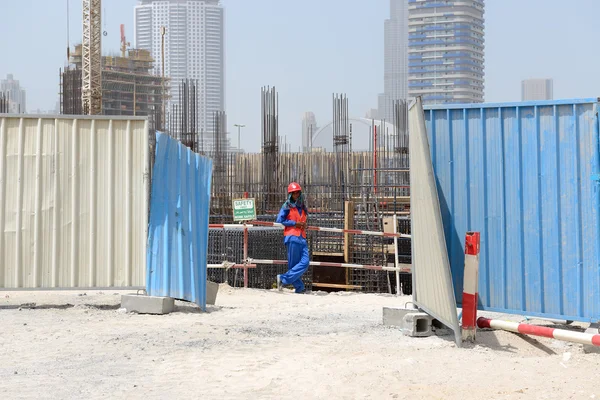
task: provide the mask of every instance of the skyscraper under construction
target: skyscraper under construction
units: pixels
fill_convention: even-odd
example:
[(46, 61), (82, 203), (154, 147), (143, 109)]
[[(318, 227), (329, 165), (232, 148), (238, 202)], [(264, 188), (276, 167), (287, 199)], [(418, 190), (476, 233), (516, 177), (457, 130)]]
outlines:
[[(118, 56), (102, 56), (102, 109), (104, 115), (135, 116), (149, 116), (150, 123), (158, 129), (162, 127), (162, 112), (163, 102), (168, 94), (168, 81), (164, 85), (164, 92), (162, 78), (152, 73), (154, 61), (147, 50), (131, 49), (125, 54)], [(82, 80), (82, 45), (77, 45), (71, 54), (70, 61), (71, 65), (61, 72), (61, 87), (60, 94), (62, 114), (83, 114), (81, 96)]]

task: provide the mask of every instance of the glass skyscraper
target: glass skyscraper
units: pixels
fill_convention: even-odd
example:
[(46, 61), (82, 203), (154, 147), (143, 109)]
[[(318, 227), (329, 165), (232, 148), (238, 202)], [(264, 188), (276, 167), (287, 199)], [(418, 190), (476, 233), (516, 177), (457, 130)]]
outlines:
[(410, 98), (421, 96), (424, 104), (476, 103), (484, 102), (484, 0), (408, 0), (408, 27), (409, 33), (408, 70), (408, 90)]

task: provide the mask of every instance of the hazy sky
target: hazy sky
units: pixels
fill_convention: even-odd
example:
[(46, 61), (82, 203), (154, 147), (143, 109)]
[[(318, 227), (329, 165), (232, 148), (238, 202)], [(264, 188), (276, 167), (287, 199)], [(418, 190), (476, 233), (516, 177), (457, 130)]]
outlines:
[[(238, 140), (233, 123), (244, 124), (242, 144), (248, 151), (258, 151), (260, 147), (260, 87), (268, 85), (277, 87), (280, 97), (280, 132), (296, 147), (300, 145), (302, 113), (313, 110), (320, 126), (331, 120), (331, 96), (335, 91), (348, 94), (350, 114), (362, 118), (368, 109), (377, 107), (377, 96), (383, 89), (383, 22), (389, 15), (389, 0), (224, 0), (226, 15), (226, 108), (233, 145)], [(597, 17), (600, 13), (600, 0), (486, 0), (486, 24), (485, 101), (491, 102), (520, 100), (520, 80), (532, 77), (553, 77), (555, 98), (596, 97), (600, 95), (600, 80), (597, 72), (599, 59), (595, 40), (600, 33)], [(59, 70), (66, 62), (67, 31), (66, 0), (0, 0), (0, 18), (2, 29), (0, 41), (0, 79), (12, 72), (27, 91), (29, 111), (55, 109), (59, 89)], [(108, 36), (103, 37), (103, 53), (119, 51), (119, 24), (125, 23), (127, 39), (133, 43), (133, 10), (136, 0), (103, 0), (104, 23)], [(81, 0), (70, 0), (70, 44), (81, 42)]]

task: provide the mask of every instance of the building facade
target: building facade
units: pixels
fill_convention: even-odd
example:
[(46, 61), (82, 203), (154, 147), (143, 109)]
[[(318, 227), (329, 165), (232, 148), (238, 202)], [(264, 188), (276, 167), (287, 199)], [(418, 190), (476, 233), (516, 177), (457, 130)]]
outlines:
[(529, 79), (521, 81), (521, 97), (522, 101), (547, 100), (553, 100), (553, 79)]
[(392, 121), (394, 117), (393, 112), (393, 100), (406, 100), (408, 96), (408, 0), (390, 0), (390, 18), (384, 21), (384, 92), (378, 96), (378, 116), (388, 121)]
[(9, 113), (27, 113), (26, 102), (26, 91), (22, 89), (18, 80), (15, 80), (13, 74), (7, 74), (7, 78), (3, 80), (0, 80), (0, 91), (8, 101), (8, 109)]
[(312, 112), (306, 112), (303, 117), (302, 122), (302, 152), (308, 152), (312, 146), (312, 138), (318, 130), (315, 114)]
[(424, 104), (480, 103), (484, 101), (484, 52), (485, 48), (484, 31), (484, 0), (408, 0), (409, 52), (409, 69), (408, 86), (409, 97), (421, 96)]
[(180, 106), (180, 83), (185, 79), (195, 80), (198, 86), (197, 103), (197, 130), (210, 134), (213, 129), (213, 113), (225, 110), (224, 23), (224, 10), (219, 0), (140, 0), (134, 9), (135, 44), (136, 48), (149, 50), (155, 62), (154, 72), (158, 75), (162, 75), (161, 26), (166, 28), (164, 51), (165, 76), (171, 78), (171, 98), (169, 102), (168, 112)]

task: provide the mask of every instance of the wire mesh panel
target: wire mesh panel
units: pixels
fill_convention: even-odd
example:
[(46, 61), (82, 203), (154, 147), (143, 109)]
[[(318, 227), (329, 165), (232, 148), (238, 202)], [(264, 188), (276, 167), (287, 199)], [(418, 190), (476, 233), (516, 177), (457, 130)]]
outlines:
[[(244, 259), (243, 237), (244, 229), (230, 229), (215, 228), (209, 230), (209, 238), (208, 255), (209, 263), (217, 264), (226, 261), (236, 263), (243, 263)], [(271, 260), (287, 260), (286, 250), (283, 240), (283, 234), (281, 229), (268, 227), (249, 227), (248, 232), (248, 258)], [(276, 281), (276, 275), (284, 273), (288, 270), (287, 265), (272, 265), (264, 264), (248, 270), (248, 288), (270, 289)], [(244, 287), (244, 269), (234, 268), (227, 270), (220, 268), (210, 268), (208, 274), (209, 280), (219, 283), (227, 282), (230, 286), (239, 287)], [(312, 267), (303, 275), (303, 281), (307, 289), (312, 289)]]
[[(343, 253), (344, 242), (344, 238), (343, 234), (330, 232), (312, 231), (309, 239), (312, 243), (309, 244), (313, 252), (318, 253)], [(309, 215), (309, 222), (311, 226), (315, 226), (329, 228), (336, 228), (340, 229), (344, 228), (344, 217), (342, 213), (317, 213)]]

